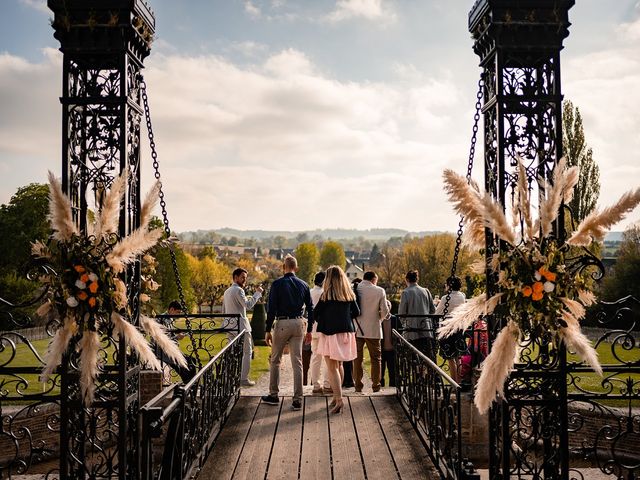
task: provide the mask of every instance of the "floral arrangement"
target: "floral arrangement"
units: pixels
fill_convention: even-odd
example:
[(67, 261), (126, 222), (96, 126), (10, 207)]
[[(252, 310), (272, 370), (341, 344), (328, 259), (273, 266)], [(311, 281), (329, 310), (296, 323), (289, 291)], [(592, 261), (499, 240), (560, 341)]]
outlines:
[[(147, 195), (141, 209), (141, 225), (127, 237), (119, 238), (117, 234), (121, 204), (127, 180), (126, 172), (116, 179), (104, 199), (101, 210), (87, 235), (79, 233), (72, 216), (71, 202), (62, 190), (59, 180), (50, 172), (49, 217), (53, 231), (49, 245), (38, 242), (32, 243), (32, 254), (53, 266), (53, 273), (41, 277), (44, 284), (49, 287), (45, 303), (37, 310), (40, 316), (56, 316), (60, 325), (48, 348), (40, 381), (46, 382), (58, 366), (74, 339), (79, 356), (81, 394), (85, 405), (90, 406), (95, 396), (96, 380), (101, 368), (100, 351), (101, 339), (111, 332), (118, 338), (122, 336), (129, 347), (136, 351), (141, 361), (154, 369), (160, 369), (160, 364), (143, 334), (127, 320), (130, 315), (127, 287), (120, 277), (126, 267), (159, 241), (163, 230), (148, 230), (151, 213), (158, 200), (159, 184), (155, 185)], [(152, 319), (140, 315), (140, 326), (165, 353), (179, 364), (186, 366), (186, 362), (177, 345), (167, 335), (163, 327)], [(152, 279), (144, 277), (143, 287), (153, 291), (158, 285)]]
[[(507, 318), (507, 323), (497, 336), (490, 353), (481, 366), (481, 374), (476, 387), (475, 403), (480, 412), (485, 412), (496, 397), (504, 394), (504, 384), (519, 355), (519, 345), (527, 331), (549, 332), (562, 342), (601, 375), (602, 371), (597, 354), (591, 343), (581, 331), (579, 322), (586, 314), (585, 308), (595, 303), (596, 298), (579, 272), (570, 271), (565, 263), (565, 254), (571, 246), (588, 246), (593, 241), (601, 241), (610, 227), (621, 220), (640, 203), (640, 188), (624, 194), (616, 204), (603, 210), (595, 210), (580, 223), (574, 233), (564, 243), (552, 235), (553, 223), (557, 218), (563, 203), (570, 203), (578, 178), (578, 167), (567, 168), (564, 158), (557, 164), (553, 172), (551, 184), (542, 181), (538, 220), (533, 220), (530, 194), (525, 168), (518, 158), (518, 182), (512, 206), (512, 220), (510, 224), (501, 206), (488, 192), (481, 192), (476, 184), (450, 170), (444, 172), (445, 191), (457, 212), (464, 217), (466, 229), (462, 242), (471, 249), (480, 249), (485, 247), (485, 227), (490, 230), (503, 241), (507, 248), (494, 255), (488, 267), (493, 274), (497, 273), (499, 292), (489, 298), (484, 294), (475, 297), (456, 309), (442, 323), (438, 331), (438, 338), (444, 338), (470, 327), (478, 317), (495, 313)], [(486, 268), (484, 260), (476, 266), (476, 273), (482, 273)]]

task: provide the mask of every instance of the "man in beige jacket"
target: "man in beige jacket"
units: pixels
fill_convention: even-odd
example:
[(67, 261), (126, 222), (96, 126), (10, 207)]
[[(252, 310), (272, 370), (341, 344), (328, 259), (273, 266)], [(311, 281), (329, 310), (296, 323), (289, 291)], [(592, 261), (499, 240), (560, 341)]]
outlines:
[(362, 366), (364, 345), (366, 344), (371, 361), (371, 368), (372, 390), (376, 392), (380, 390), (382, 321), (390, 314), (384, 289), (377, 286), (378, 277), (372, 270), (364, 273), (363, 280), (358, 286), (356, 292), (361, 314), (356, 320), (357, 357), (354, 361), (353, 373), (356, 392), (361, 392), (363, 387), (363, 371)]

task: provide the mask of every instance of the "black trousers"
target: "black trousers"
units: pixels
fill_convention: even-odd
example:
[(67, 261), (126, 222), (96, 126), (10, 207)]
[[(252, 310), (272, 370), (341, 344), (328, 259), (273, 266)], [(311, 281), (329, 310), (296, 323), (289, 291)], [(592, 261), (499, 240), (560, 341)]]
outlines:
[(345, 361), (344, 363), (343, 361), (344, 377), (342, 387), (347, 388), (353, 387), (354, 385), (352, 373), (353, 367), (352, 361)]
[(395, 354), (394, 350), (382, 350), (381, 367), (381, 383), (384, 387), (385, 368), (389, 374), (389, 386), (393, 387), (397, 385), (395, 385)]

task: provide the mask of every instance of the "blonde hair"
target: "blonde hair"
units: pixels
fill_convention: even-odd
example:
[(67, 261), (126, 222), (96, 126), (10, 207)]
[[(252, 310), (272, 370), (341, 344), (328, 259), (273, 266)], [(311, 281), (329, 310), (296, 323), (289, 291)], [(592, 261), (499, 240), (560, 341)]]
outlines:
[(323, 285), (323, 292), (321, 296), (321, 300), (328, 301), (328, 300), (343, 301), (343, 302), (354, 301), (356, 298), (348, 279), (341, 267), (333, 265), (326, 270), (326, 276)]
[(298, 267), (297, 260), (293, 255), (287, 254), (284, 258), (284, 265), (287, 269), (291, 269), (292, 270), (297, 268)]

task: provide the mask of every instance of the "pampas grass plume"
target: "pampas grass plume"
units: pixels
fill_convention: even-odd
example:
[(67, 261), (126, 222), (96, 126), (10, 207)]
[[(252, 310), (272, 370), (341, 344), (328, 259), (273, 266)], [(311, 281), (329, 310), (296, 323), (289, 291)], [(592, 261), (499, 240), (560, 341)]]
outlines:
[(597, 299), (595, 295), (590, 291), (586, 290), (578, 290), (578, 298), (581, 303), (586, 307), (587, 307), (595, 303)]
[(151, 219), (151, 215), (153, 210), (158, 202), (160, 189), (161, 185), (159, 181), (156, 181), (153, 186), (149, 191), (146, 196), (141, 208), (140, 220), (141, 224), (141, 228), (146, 229)]
[(99, 372), (98, 355), (100, 344), (98, 333), (94, 331), (86, 330), (82, 338), (79, 343), (80, 351), (80, 384), (83, 401), (85, 406), (88, 407), (93, 403), (96, 387), (96, 380)]
[(111, 319), (114, 326), (114, 333), (119, 336), (123, 336), (127, 344), (137, 352), (142, 363), (146, 363), (151, 369), (160, 370), (161, 366), (160, 362), (154, 354), (144, 336), (140, 333), (138, 329), (116, 312), (112, 312)]
[(138, 228), (128, 236), (118, 242), (107, 256), (106, 259), (115, 274), (123, 271), (125, 266), (135, 261), (138, 255), (143, 253), (157, 243), (164, 232), (160, 229), (148, 230), (142, 228)]
[(62, 190), (61, 183), (50, 170), (48, 176), (50, 186), (49, 191), (49, 213), (48, 218), (50, 221), (53, 232), (53, 238), (59, 241), (65, 242), (71, 239), (72, 235), (77, 234), (77, 229), (72, 217), (71, 203), (69, 199)]
[(561, 317), (566, 321), (568, 326), (559, 330), (560, 335), (567, 348), (574, 352), (597, 373), (602, 377), (602, 368), (599, 361), (597, 352), (593, 347), (590, 340), (581, 332), (578, 322), (574, 315), (570, 312), (564, 310)]
[(480, 413), (485, 413), (489, 408), (491, 404), (498, 395), (502, 396), (504, 392), (504, 384), (509, 374), (514, 366), (520, 333), (519, 328), (516, 323), (511, 321), (500, 331), (495, 340), (490, 353), (481, 366), (481, 374), (476, 387), (474, 402)]
[(94, 230), (97, 238), (104, 236), (117, 231), (119, 223), (121, 202), (124, 195), (128, 174), (126, 169), (112, 183), (111, 187), (98, 213)]
[(584, 218), (573, 234), (567, 241), (568, 244), (575, 246), (588, 246), (593, 240), (600, 241), (603, 239), (610, 227), (624, 219), (628, 213), (635, 209), (640, 202), (640, 188), (627, 192), (613, 205), (599, 212), (595, 210)]
[(60, 364), (63, 356), (67, 349), (70, 341), (77, 328), (76, 322), (72, 318), (67, 317), (50, 342), (44, 359), (45, 363), (40, 378), (41, 382), (46, 383), (51, 375)]
[(483, 206), (483, 217), (485, 226), (494, 232), (499, 237), (503, 240), (513, 245), (517, 244), (514, 232), (507, 220), (501, 205), (486, 192), (481, 201)]
[(141, 315), (140, 318), (140, 323), (143, 329), (166, 354), (170, 358), (182, 367), (186, 368), (187, 364), (186, 360), (177, 343), (170, 338), (166, 333), (166, 328), (155, 320), (151, 318)]

